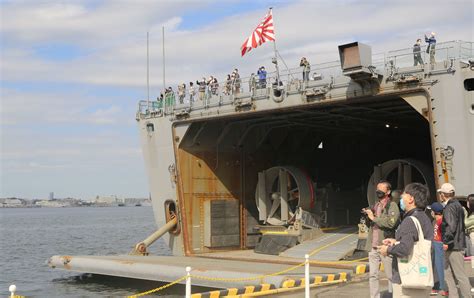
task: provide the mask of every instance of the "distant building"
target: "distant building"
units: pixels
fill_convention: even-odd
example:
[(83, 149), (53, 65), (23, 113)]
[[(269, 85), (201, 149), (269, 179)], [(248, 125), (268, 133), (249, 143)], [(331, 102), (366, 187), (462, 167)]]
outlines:
[(72, 205), (68, 202), (67, 202), (60, 200), (40, 200), (35, 203), (36, 206), (43, 207), (49, 207), (56, 208), (65, 207), (69, 207)]
[(16, 198), (7, 198), (1, 201), (1, 207), (8, 208), (22, 207), (25, 205), (23, 201), (23, 200)]
[(54, 200), (54, 192), (50, 192), (49, 195), (49, 200)]
[(118, 202), (118, 200), (116, 196), (97, 196), (94, 203), (98, 206), (117, 206)]

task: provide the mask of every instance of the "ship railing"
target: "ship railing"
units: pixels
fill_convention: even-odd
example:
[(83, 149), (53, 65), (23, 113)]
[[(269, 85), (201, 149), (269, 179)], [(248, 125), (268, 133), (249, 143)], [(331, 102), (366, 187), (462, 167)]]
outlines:
[[(473, 57), (473, 53), (472, 42), (458, 41), (449, 41), (447, 42), (437, 43), (435, 47), (435, 62), (451, 61), (457, 59), (467, 59)], [(414, 66), (414, 58), (413, 47), (390, 51), (389, 50), (387, 57), (387, 62), (393, 65), (393, 67), (398, 68), (410, 67)], [(422, 45), (420, 53), (424, 64), (430, 64), (430, 54), (427, 50), (427, 45)]]
[[(187, 88), (184, 93), (177, 91), (170, 92), (165, 95), (162, 101), (139, 101), (138, 114), (154, 116), (152, 117), (171, 115), (178, 113), (188, 113), (192, 111), (201, 110), (222, 106), (230, 106), (242, 99), (249, 99), (253, 101), (266, 100), (275, 88), (279, 89), (287, 94), (300, 93), (306, 89), (333, 84), (336, 77), (343, 76), (339, 60), (316, 64), (312, 64), (308, 81), (303, 81), (303, 67), (297, 67), (288, 69), (282, 68), (279, 75), (280, 83), (278, 87), (276, 71), (268, 72), (265, 81), (261, 82), (256, 74), (254, 77), (244, 77), (230, 83), (222, 81), (215, 85), (207, 85), (204, 93), (199, 93), (199, 85), (191, 89)], [(379, 73), (388, 73), (390, 68), (395, 69), (413, 67), (414, 63), (413, 47), (382, 53), (376, 53), (372, 55), (372, 64)], [(436, 44), (435, 57), (436, 62), (449, 61), (456, 59), (468, 59), (474, 57), (474, 43), (465, 41), (449, 41)], [(426, 50), (427, 46), (423, 45), (420, 53), (424, 63), (429, 64), (430, 57)]]

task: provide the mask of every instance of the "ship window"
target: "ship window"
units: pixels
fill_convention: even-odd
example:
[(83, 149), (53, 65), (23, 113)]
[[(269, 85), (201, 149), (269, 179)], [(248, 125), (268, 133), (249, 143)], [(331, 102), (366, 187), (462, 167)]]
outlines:
[(468, 91), (473, 91), (474, 89), (474, 78), (472, 78), (464, 80), (464, 88)]
[(147, 132), (149, 133), (154, 132), (154, 124), (152, 123), (148, 123), (146, 126)]

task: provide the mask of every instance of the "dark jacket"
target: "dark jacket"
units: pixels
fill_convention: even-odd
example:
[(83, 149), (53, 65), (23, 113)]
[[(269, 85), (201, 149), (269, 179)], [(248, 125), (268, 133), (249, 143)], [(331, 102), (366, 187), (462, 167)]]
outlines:
[(464, 218), (465, 216), (463, 208), (458, 201), (454, 199), (450, 199), (445, 207), (443, 211), (442, 230), (442, 236), (444, 244), (448, 245), (448, 250), (462, 250), (466, 247), (465, 238), (465, 229)]
[(419, 220), (423, 233), (425, 239), (432, 241), (433, 239), (434, 232), (432, 224), (430, 220), (423, 210), (416, 208), (406, 213), (399, 227), (396, 232), (395, 237), (398, 243), (395, 245), (388, 248), (388, 254), (393, 255), (392, 270), (392, 282), (399, 284), (401, 283), (400, 274), (399, 276), (397, 258), (403, 258), (410, 255), (414, 247), (414, 243), (418, 241), (418, 232), (414, 223), (410, 216), (414, 216)]
[(413, 47), (413, 52), (416, 56), (420, 56), (421, 54), (421, 46), (419, 44), (415, 43)]
[(374, 245), (379, 245), (377, 244), (372, 244), (373, 232), (373, 226), (376, 225), (379, 227), (379, 234), (378, 239), (381, 241), (386, 238), (394, 238), (395, 234), (395, 230), (400, 222), (400, 214), (399, 209), (396, 203), (390, 200), (386, 205), (382, 212), (380, 216), (374, 218), (373, 222), (370, 222), (368, 235), (365, 248), (366, 251), (370, 251)]

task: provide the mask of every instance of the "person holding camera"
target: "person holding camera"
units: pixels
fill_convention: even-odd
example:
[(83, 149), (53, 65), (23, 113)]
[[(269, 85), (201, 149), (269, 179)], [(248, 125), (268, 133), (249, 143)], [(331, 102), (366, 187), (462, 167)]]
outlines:
[(300, 67), (304, 68), (303, 69), (303, 81), (306, 82), (309, 80), (310, 66), (310, 64), (305, 57), (302, 57), (300, 61)]
[(383, 263), (386, 275), (389, 280), (389, 292), (392, 293), (392, 286), (391, 282), (392, 274), (392, 256), (382, 256), (377, 249), (385, 238), (394, 238), (395, 231), (400, 221), (400, 212), (396, 203), (391, 200), (391, 184), (387, 181), (380, 181), (377, 185), (376, 189), (377, 203), (371, 208), (366, 208), (362, 210), (367, 216), (369, 220), (369, 230), (365, 250), (368, 251), (369, 261), (369, 276), (370, 298), (380, 298), (379, 281), (379, 272), (380, 264)]

